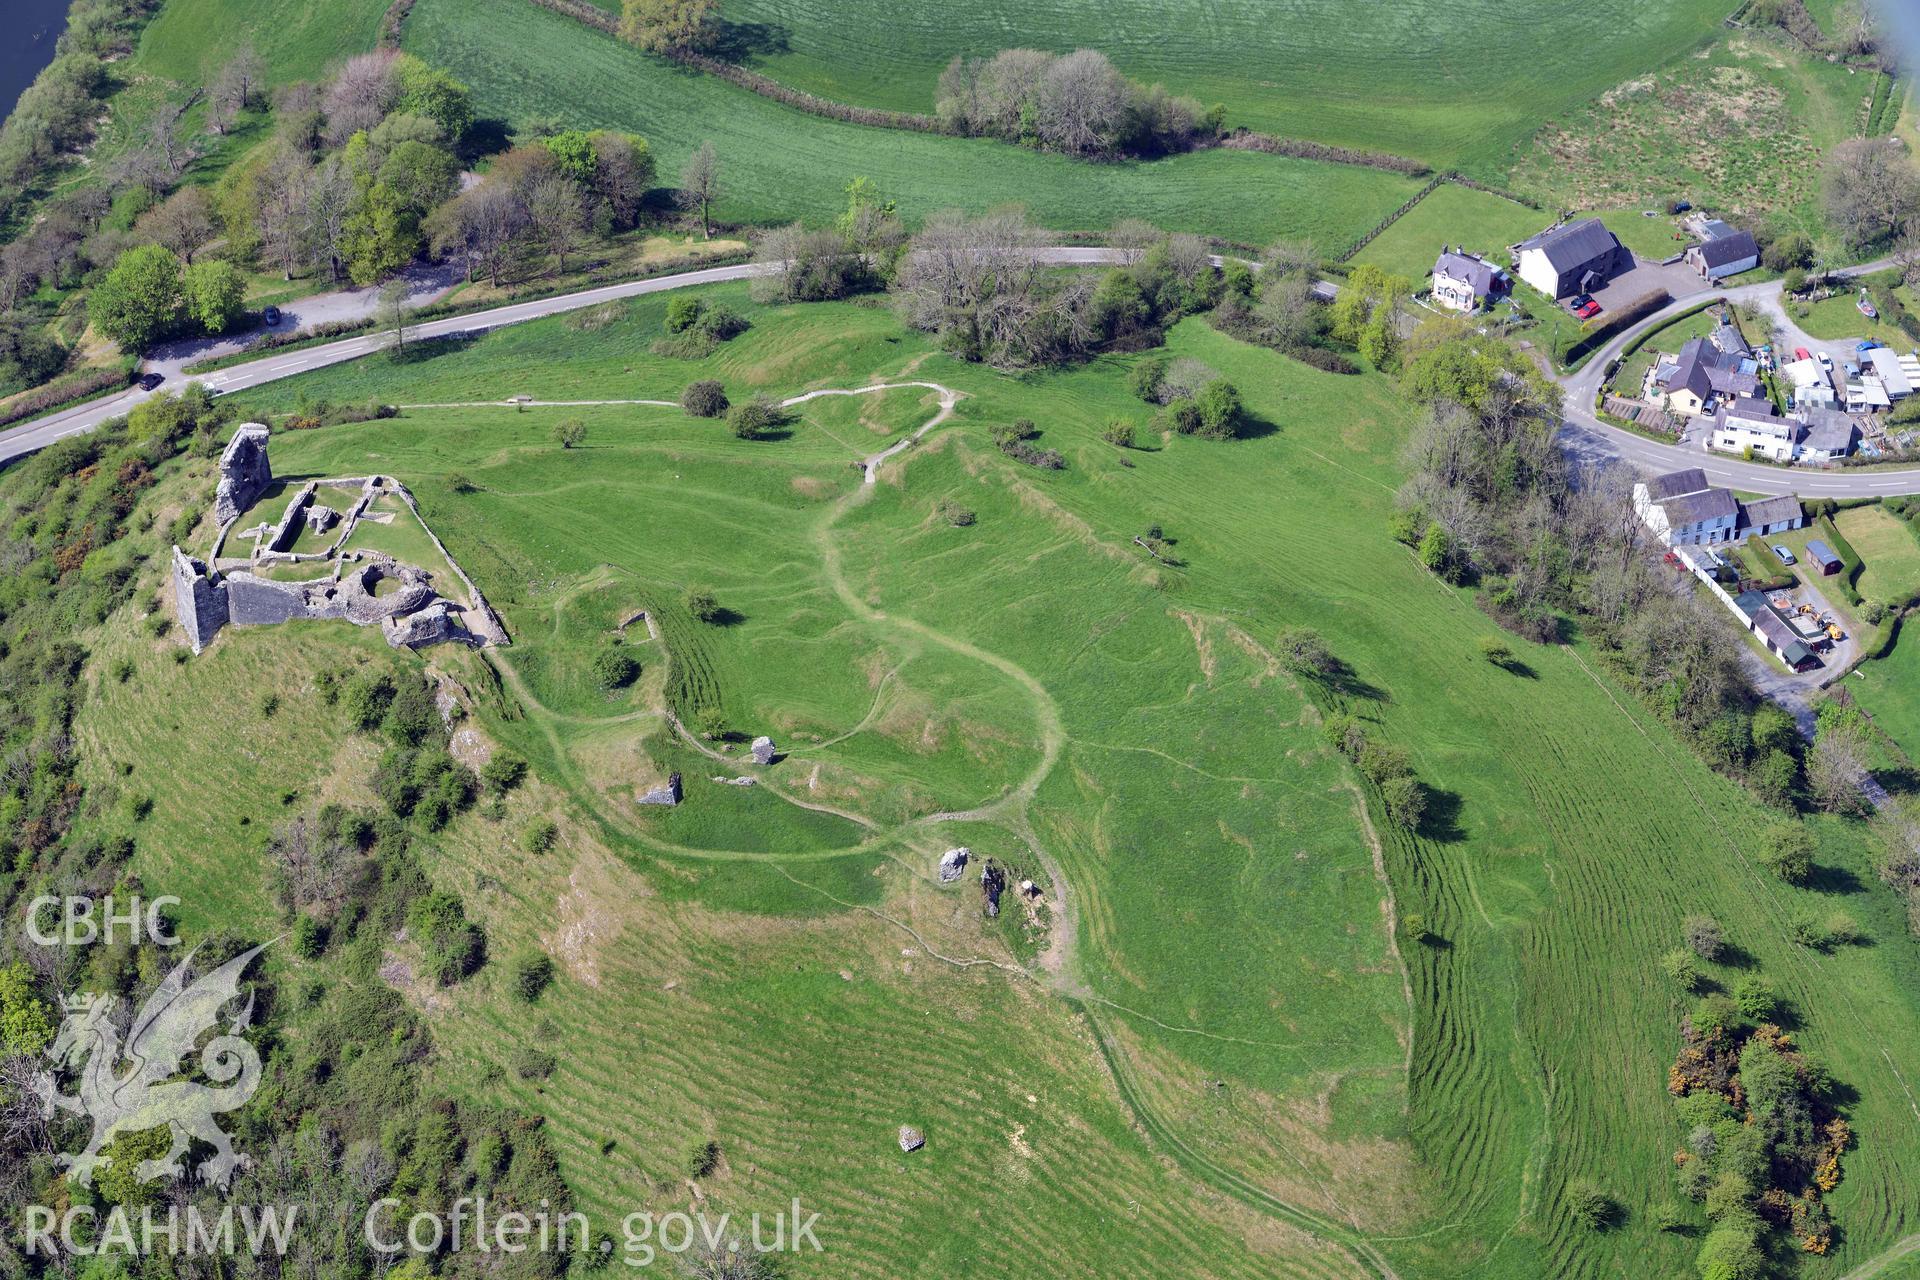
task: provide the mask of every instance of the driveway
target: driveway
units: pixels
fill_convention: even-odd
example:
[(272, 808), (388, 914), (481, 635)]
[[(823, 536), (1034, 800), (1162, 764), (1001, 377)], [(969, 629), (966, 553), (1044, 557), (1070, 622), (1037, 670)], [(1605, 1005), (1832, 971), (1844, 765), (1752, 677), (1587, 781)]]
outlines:
[(1663, 266), (1656, 261), (1643, 260), (1636, 257), (1634, 269), (1617, 277), (1604, 288), (1593, 295), (1607, 313), (1619, 312), (1646, 297), (1663, 290), (1675, 298), (1699, 292), (1703, 283), (1698, 275), (1682, 263)]

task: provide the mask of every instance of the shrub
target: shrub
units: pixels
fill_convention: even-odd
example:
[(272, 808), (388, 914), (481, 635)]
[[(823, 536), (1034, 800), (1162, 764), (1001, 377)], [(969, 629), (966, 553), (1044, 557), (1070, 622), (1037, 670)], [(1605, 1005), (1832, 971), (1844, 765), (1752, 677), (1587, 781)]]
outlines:
[(1122, 420), (1115, 420), (1110, 422), (1103, 433), (1103, 440), (1120, 448), (1134, 448), (1136, 441), (1135, 428), (1132, 423)]
[(610, 693), (631, 685), (638, 676), (641, 669), (640, 663), (619, 648), (607, 648), (599, 652), (594, 659), (592, 668), (596, 686), (603, 692)]
[(523, 846), (529, 853), (540, 854), (551, 850), (557, 842), (559, 831), (557, 825), (550, 820), (542, 820), (531, 825), (523, 837)]
[(580, 419), (566, 419), (556, 424), (553, 432), (554, 438), (564, 449), (572, 449), (582, 444), (586, 437), (586, 426)]
[(1337, 675), (1342, 669), (1343, 665), (1320, 634), (1310, 628), (1295, 628), (1281, 633), (1276, 642), (1283, 665), (1297, 674), (1319, 679)]
[(1676, 948), (1665, 953), (1661, 959), (1661, 967), (1666, 976), (1687, 993), (1693, 993), (1699, 988), (1701, 977), (1696, 957), (1693, 952), (1685, 948)]
[(737, 438), (749, 440), (757, 439), (779, 427), (785, 420), (785, 411), (778, 402), (769, 396), (760, 393), (748, 401), (734, 406), (728, 414), (729, 428)]
[(407, 912), (408, 931), (420, 947), (427, 970), (441, 986), (451, 985), (475, 971), (484, 960), (484, 936), (479, 928), (466, 919), (462, 902), (456, 895), (436, 890), (416, 899)]
[(1726, 945), (1723, 931), (1717, 920), (1705, 915), (1691, 915), (1683, 923), (1683, 935), (1687, 946), (1702, 959), (1714, 961), (1722, 952)]
[(308, 960), (317, 959), (324, 951), (327, 938), (327, 928), (312, 916), (302, 914), (296, 918), (293, 929), (293, 943), (297, 954)]
[(514, 1054), (511, 1061), (516, 1076), (525, 1081), (545, 1080), (552, 1075), (557, 1066), (557, 1059), (552, 1054), (528, 1048), (520, 1048)]
[(695, 327), (697, 332), (716, 341), (728, 341), (751, 328), (751, 323), (737, 311), (723, 304), (715, 304), (704, 309)]
[(1771, 825), (1763, 835), (1759, 860), (1769, 871), (1790, 884), (1802, 885), (1811, 877), (1814, 840), (1805, 824), (1798, 822), (1784, 822)]
[(964, 527), (973, 525), (977, 519), (974, 511), (950, 500), (942, 500), (936, 508), (938, 515), (953, 527)]
[(1744, 1017), (1755, 1023), (1772, 1021), (1779, 1007), (1779, 1000), (1773, 984), (1769, 979), (1757, 974), (1750, 974), (1743, 977), (1736, 983), (1733, 993), (1736, 1006)]
[(700, 299), (683, 293), (675, 296), (670, 300), (665, 314), (664, 327), (669, 334), (683, 333), (690, 328), (700, 319), (703, 307)]
[(1135, 365), (1128, 375), (1128, 389), (1140, 399), (1149, 403), (1160, 403), (1162, 388), (1169, 366), (1169, 361), (1163, 357), (1148, 357)]
[(1410, 912), (1401, 917), (1401, 928), (1406, 937), (1416, 942), (1426, 942), (1430, 935), (1430, 930), (1424, 915)]
[(1576, 1224), (1590, 1231), (1603, 1231), (1612, 1224), (1617, 1212), (1616, 1202), (1596, 1185), (1587, 1180), (1577, 1180), (1570, 1184), (1567, 1191), (1569, 1212)]
[(1506, 667), (1514, 661), (1514, 653), (1509, 644), (1497, 637), (1490, 636), (1481, 638), (1478, 646), (1483, 657), (1490, 663), (1497, 666)]
[(711, 591), (703, 589), (693, 589), (688, 592), (685, 598), (685, 606), (690, 614), (698, 621), (710, 624), (718, 622), (722, 615), (722, 608)]
[(1428, 792), (1423, 783), (1411, 776), (1403, 775), (1388, 779), (1381, 787), (1383, 799), (1390, 817), (1396, 824), (1409, 831), (1418, 831), (1424, 821), (1428, 807)]
[(1687, 1229), (1689, 1222), (1684, 1206), (1674, 1201), (1662, 1201), (1652, 1207), (1649, 1214), (1649, 1221), (1656, 1230), (1663, 1232), (1681, 1232)]
[(718, 1169), (722, 1153), (721, 1147), (716, 1141), (709, 1140), (695, 1144), (690, 1154), (687, 1165), (691, 1178), (702, 1179), (709, 1177)]
[(528, 767), (524, 760), (509, 753), (496, 751), (481, 769), (480, 776), (482, 784), (490, 793), (502, 794), (515, 788), (524, 780)]
[(513, 990), (518, 998), (527, 1003), (536, 1002), (551, 983), (556, 968), (550, 957), (542, 952), (520, 957), (515, 963), (513, 970)]
[(688, 415), (703, 418), (718, 418), (726, 413), (730, 403), (720, 382), (711, 379), (692, 382), (683, 390), (680, 400), (681, 407)]

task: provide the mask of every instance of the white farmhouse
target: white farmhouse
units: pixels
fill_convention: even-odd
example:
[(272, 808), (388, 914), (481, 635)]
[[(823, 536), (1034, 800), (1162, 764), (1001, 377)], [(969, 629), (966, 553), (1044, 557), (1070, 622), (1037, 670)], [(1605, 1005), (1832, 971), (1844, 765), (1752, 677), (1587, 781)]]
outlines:
[(1431, 294), (1434, 304), (1462, 312), (1477, 311), (1508, 290), (1508, 280), (1503, 271), (1475, 254), (1444, 247), (1432, 271)]
[(1633, 256), (1598, 218), (1591, 218), (1550, 229), (1519, 245), (1518, 268), (1519, 277), (1550, 298), (1558, 299), (1603, 288), (1615, 277), (1633, 268)]
[(1720, 452), (1743, 453), (1751, 448), (1753, 454), (1788, 463), (1795, 455), (1801, 424), (1778, 415), (1769, 401), (1743, 396), (1719, 407), (1714, 420), (1708, 447)]

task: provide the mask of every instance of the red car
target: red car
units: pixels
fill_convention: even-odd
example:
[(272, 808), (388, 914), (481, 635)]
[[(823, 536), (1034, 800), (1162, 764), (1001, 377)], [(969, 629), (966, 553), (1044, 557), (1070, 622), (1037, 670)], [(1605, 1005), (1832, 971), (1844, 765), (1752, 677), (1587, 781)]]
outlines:
[(1589, 300), (1586, 304), (1578, 309), (1575, 314), (1581, 319), (1589, 319), (1599, 314), (1603, 308), (1597, 301)]
[(1804, 347), (1796, 347), (1794, 353), (1796, 360), (1804, 361), (1812, 359), (1811, 351)]

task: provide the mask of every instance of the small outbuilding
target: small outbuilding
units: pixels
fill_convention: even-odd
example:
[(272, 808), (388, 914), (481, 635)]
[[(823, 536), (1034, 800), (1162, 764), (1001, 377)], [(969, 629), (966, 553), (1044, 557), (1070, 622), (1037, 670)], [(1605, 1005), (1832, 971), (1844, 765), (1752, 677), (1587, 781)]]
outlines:
[(1843, 561), (1821, 540), (1809, 540), (1806, 549), (1807, 558), (1818, 566), (1823, 575), (1832, 576), (1841, 572), (1844, 567)]

